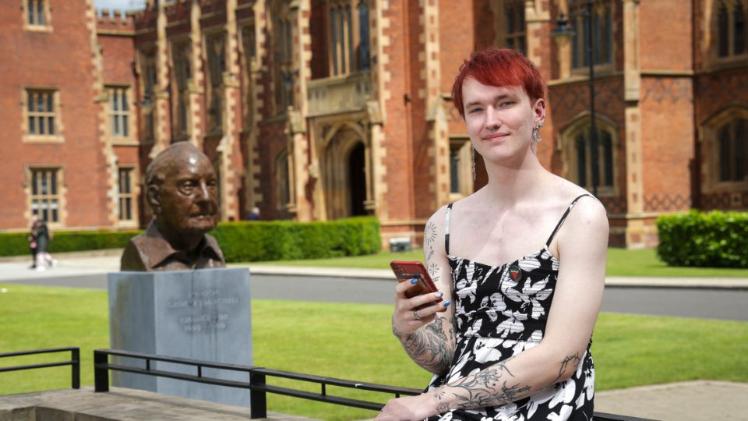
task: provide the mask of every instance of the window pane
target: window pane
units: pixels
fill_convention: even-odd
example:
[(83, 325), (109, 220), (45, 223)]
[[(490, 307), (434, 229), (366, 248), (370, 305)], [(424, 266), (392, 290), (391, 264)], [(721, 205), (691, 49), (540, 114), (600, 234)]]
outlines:
[(460, 150), (459, 145), (451, 145), (450, 152), (450, 193), (459, 193), (460, 191), (459, 175), (460, 163), (459, 154)]
[(359, 53), (359, 69), (364, 70), (369, 69), (370, 65), (369, 60), (370, 53), (369, 52), (369, 12), (368, 5), (366, 0), (361, 0), (358, 7), (359, 17), (360, 38)]
[(603, 178), (603, 185), (606, 186), (612, 187), (614, 183), (613, 180), (613, 159), (612, 142), (610, 133), (606, 131), (601, 131), (600, 136), (601, 136), (602, 156), (603, 160), (602, 164), (604, 177)]
[(748, 175), (748, 168), (746, 168), (746, 164), (748, 161), (748, 119), (738, 119), (735, 124), (735, 136), (733, 140), (735, 147), (735, 156), (736, 178), (737, 181), (741, 181), (746, 179)]
[(742, 54), (746, 52), (746, 36), (745, 13), (742, 0), (736, 0), (733, 12), (734, 26), (734, 54), (737, 55)]
[(35, 117), (28, 117), (28, 125), (29, 125), (28, 129), (30, 134), (37, 134), (36, 124), (36, 120)]
[(585, 136), (581, 134), (577, 136), (576, 142), (577, 164), (578, 184), (583, 187), (587, 186), (587, 182), (586, 153), (586, 141)]
[(39, 134), (47, 134), (45, 123), (45, 119), (42, 117), (41, 116), (38, 120), (39, 126)]
[(721, 0), (718, 7), (717, 29), (718, 33), (718, 55), (721, 57), (725, 57), (729, 55), (729, 20), (727, 6), (725, 0)]
[(45, 22), (44, 5), (44, 0), (37, 0), (37, 23), (44, 26)]
[(47, 119), (48, 127), (47, 125), (48, 130), (48, 134), (52, 135), (55, 134), (55, 130), (54, 117), (50, 116), (51, 117), (47, 117)]
[(719, 132), (718, 140), (719, 146), (719, 160), (720, 176), (719, 181), (729, 181), (731, 173), (730, 168), (730, 146), (729, 125), (725, 125)]

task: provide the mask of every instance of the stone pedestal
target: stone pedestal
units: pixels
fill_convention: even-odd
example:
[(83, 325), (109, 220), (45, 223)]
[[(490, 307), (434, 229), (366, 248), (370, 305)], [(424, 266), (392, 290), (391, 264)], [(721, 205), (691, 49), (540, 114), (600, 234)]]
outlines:
[[(121, 272), (108, 274), (110, 333), (111, 348), (135, 352), (233, 364), (252, 365), (249, 273), (248, 269), (201, 269), (192, 271), (148, 272)], [(113, 385), (227, 404), (249, 406), (249, 391), (245, 390), (115, 371), (111, 373)], [(248, 382), (248, 374), (205, 368), (202, 375)], [(162, 362), (152, 362), (152, 369), (196, 374), (196, 367)], [(123, 358), (114, 360), (119, 363), (144, 367), (144, 361)]]

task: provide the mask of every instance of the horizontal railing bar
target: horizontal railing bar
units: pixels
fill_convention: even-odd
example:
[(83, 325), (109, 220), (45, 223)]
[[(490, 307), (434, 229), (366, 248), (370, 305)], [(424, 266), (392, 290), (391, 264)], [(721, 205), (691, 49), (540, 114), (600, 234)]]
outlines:
[[(200, 383), (231, 387), (249, 389), (250, 387), (250, 383), (237, 381), (220, 379), (205, 377), (206, 376), (200, 377), (193, 375), (181, 373), (177, 373), (158, 370), (149, 370), (133, 367), (125, 366), (114, 364), (108, 364), (105, 366), (111, 370), (134, 373), (141, 374), (152, 375), (182, 380), (193, 381)], [(96, 365), (96, 368), (105, 368), (100, 365)]]
[(5, 357), (10, 357), (19, 356), (40, 354), (51, 353), (63, 352), (68, 351), (72, 351), (79, 348), (73, 347), (63, 347), (59, 348), (55, 348), (35, 350), (18, 351), (14, 352), (4, 353), (0, 353), (0, 358)]
[(20, 366), (0, 367), (0, 372), (7, 372), (24, 370), (33, 369), (63, 366), (76, 364), (76, 361), (68, 361), (45, 363), (33, 364)]
[(290, 372), (272, 369), (260, 368), (253, 368), (252, 372), (262, 373), (268, 376), (286, 378), (290, 379), (344, 387), (362, 390), (377, 391), (385, 393), (396, 393), (417, 395), (423, 391), (416, 389), (408, 388), (352, 381), (334, 378)]
[(379, 410), (383, 407), (383, 404), (360, 400), (335, 396), (318, 394), (318, 393), (303, 391), (270, 385), (260, 386), (253, 385), (251, 390), (258, 391), (264, 391), (272, 393), (295, 397), (349, 406), (366, 409)]
[(97, 350), (98, 351), (109, 355), (139, 359), (175, 363), (193, 366), (198, 366), (244, 372), (248, 373), (255, 368), (238, 364), (222, 363), (215, 363), (202, 361), (198, 361), (184, 358), (159, 355), (144, 354), (140, 353), (124, 351), (104, 349)]

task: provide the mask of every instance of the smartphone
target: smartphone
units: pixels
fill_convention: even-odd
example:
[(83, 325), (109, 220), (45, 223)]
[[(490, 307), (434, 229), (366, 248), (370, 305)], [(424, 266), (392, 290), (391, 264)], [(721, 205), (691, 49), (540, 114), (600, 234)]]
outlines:
[(423, 264), (418, 261), (400, 261), (396, 260), (391, 262), (390, 265), (398, 281), (398, 282), (409, 281), (414, 278), (419, 279), (416, 285), (408, 289), (405, 293), (406, 297), (411, 298), (415, 296), (439, 291), (438, 290), (435, 285)]

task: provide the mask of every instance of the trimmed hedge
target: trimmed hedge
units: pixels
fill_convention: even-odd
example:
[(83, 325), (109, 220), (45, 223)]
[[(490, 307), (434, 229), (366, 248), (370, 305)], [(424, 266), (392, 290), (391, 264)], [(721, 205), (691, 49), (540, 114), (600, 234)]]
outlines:
[(362, 255), (375, 253), (381, 250), (381, 240), (378, 220), (372, 217), (357, 217), (325, 222), (315, 222), (303, 223), (288, 221), (227, 222), (220, 225), (212, 233), (218, 241), (224, 253), (227, 262), (241, 262), (304, 259)]
[[(378, 219), (371, 217), (357, 217), (325, 222), (259, 221), (221, 223), (211, 234), (216, 237), (225, 255), (227, 262), (240, 262), (320, 258), (372, 254), (381, 250), (381, 241)], [(50, 244), (50, 253), (61, 252), (119, 248), (123, 248), (130, 239), (141, 231), (58, 231)], [(29, 253), (26, 233), (0, 233), (0, 256), (24, 255)]]
[(712, 211), (707, 213), (692, 211), (687, 214), (660, 216), (657, 221), (659, 240), (657, 251), (658, 256), (670, 266), (730, 267), (737, 267), (748, 268), (748, 212), (732, 212)]
[[(140, 231), (132, 230), (127, 231), (60, 231), (53, 233), (53, 237), (51, 241), (49, 250), (51, 253), (62, 252), (119, 248), (123, 248), (127, 243), (130, 238), (140, 233)], [(28, 233), (0, 233), (0, 256), (11, 256), (28, 254), (30, 253), (27, 239)]]

